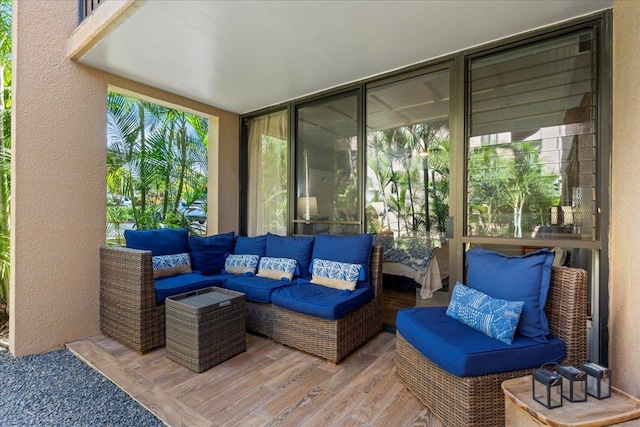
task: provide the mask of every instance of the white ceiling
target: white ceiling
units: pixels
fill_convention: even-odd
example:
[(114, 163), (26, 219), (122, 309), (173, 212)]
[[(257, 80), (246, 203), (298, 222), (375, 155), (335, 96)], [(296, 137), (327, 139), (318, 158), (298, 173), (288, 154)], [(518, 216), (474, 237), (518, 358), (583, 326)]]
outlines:
[(271, 1), (149, 0), (134, 8), (135, 12), (99, 41), (79, 59), (81, 63), (237, 113), (247, 112), (424, 61), (491, 41), (611, 7), (614, 0), (510, 0), (348, 1)]

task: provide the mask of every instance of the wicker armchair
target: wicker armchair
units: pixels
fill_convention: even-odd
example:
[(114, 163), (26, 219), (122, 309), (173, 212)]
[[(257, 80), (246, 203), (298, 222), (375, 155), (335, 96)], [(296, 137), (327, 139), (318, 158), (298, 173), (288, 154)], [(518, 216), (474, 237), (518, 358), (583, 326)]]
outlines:
[(152, 263), (152, 251), (145, 251), (116, 246), (102, 246), (100, 250), (100, 328), (102, 332), (141, 353), (147, 352), (165, 344), (165, 305), (157, 306)]
[[(447, 426), (497, 426), (505, 424), (504, 396), (500, 384), (505, 380), (530, 374), (532, 369), (472, 377), (457, 377), (446, 372), (426, 358), (398, 333), (396, 344), (396, 373), (403, 384), (415, 395)], [(545, 310), (550, 326), (551, 332), (563, 340), (566, 346), (566, 356), (562, 363), (575, 365), (586, 361), (586, 331), (587, 301), (586, 270), (564, 267), (553, 267), (550, 288)]]
[(284, 344), (319, 356), (332, 362), (336, 363), (362, 344), (382, 330), (381, 312), (382, 308), (382, 248), (378, 246), (373, 246), (370, 261), (371, 286), (374, 290), (374, 299), (364, 306), (337, 320), (329, 320), (295, 312), (273, 305), (273, 336), (274, 340)]

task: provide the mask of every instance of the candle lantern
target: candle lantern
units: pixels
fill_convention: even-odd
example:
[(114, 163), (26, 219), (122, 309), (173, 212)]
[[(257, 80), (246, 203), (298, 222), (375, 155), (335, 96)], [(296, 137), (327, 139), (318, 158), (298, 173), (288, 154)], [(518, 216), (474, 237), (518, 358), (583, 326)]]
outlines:
[(551, 409), (562, 406), (562, 378), (554, 372), (544, 369), (537, 369), (532, 372), (533, 399), (549, 409)]
[(611, 396), (611, 371), (607, 368), (594, 363), (585, 363), (580, 367), (587, 373), (587, 393), (592, 396), (598, 399), (603, 399)]
[(587, 376), (586, 372), (575, 367), (571, 366), (557, 366), (557, 372), (562, 378), (563, 385), (562, 390), (563, 397), (571, 402), (582, 402), (587, 400), (587, 395), (586, 391), (587, 387)]

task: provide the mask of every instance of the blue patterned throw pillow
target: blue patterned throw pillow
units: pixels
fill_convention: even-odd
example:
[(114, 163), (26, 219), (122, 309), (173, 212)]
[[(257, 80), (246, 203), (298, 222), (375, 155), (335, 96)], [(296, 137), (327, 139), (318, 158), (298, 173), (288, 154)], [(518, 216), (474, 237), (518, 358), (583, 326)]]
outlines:
[(241, 274), (250, 273), (255, 274), (257, 269), (260, 257), (257, 255), (242, 254), (242, 255), (233, 254), (228, 256), (225, 262), (225, 266), (224, 270), (230, 274)]
[(290, 281), (295, 273), (297, 266), (297, 260), (287, 258), (265, 257), (260, 259), (257, 276), (279, 280), (285, 279)]
[(450, 303), (445, 314), (491, 337), (511, 345), (521, 314), (524, 303), (523, 301), (509, 301), (495, 298), (469, 287), (463, 285), (458, 282), (454, 288)]
[(362, 266), (359, 264), (346, 263), (315, 258), (312, 264), (312, 276), (311, 283), (317, 284), (341, 290), (355, 290), (356, 284), (358, 280)]
[(188, 253), (179, 253), (179, 254), (156, 256), (152, 256), (152, 261), (154, 274), (154, 278), (170, 277), (182, 273), (190, 273), (191, 271), (190, 257)]

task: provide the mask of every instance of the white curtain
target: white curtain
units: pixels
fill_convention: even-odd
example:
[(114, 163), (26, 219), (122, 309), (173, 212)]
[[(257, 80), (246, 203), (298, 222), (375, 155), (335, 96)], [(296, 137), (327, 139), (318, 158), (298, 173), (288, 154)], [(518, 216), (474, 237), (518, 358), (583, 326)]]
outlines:
[(287, 235), (287, 164), (288, 142), (288, 115), (286, 110), (248, 120), (248, 193), (247, 232), (248, 236), (255, 236), (270, 232), (276, 234)]

